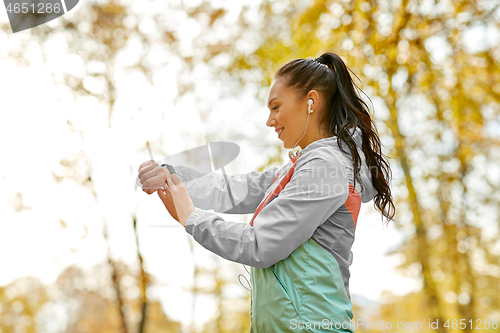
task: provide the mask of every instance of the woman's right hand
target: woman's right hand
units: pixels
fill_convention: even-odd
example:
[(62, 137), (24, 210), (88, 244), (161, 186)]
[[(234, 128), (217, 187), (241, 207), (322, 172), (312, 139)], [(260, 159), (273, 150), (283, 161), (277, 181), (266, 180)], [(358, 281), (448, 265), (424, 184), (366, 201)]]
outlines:
[(179, 222), (179, 220), (173, 199), (173, 198), (169, 189), (167, 185), (165, 185), (163, 190), (161, 189), (157, 190), (158, 194), (160, 198), (172, 217)]
[(159, 166), (155, 161), (149, 160), (140, 165), (139, 170), (139, 174), (138, 176), (142, 185), (144, 192), (151, 194), (156, 191), (163, 187), (165, 188), (166, 179), (171, 176), (169, 172), (166, 168)]

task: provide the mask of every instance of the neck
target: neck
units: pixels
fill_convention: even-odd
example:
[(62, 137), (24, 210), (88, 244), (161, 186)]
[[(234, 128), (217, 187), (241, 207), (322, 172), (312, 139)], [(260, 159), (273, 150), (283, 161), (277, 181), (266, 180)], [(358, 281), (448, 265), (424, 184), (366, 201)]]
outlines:
[(306, 133), (302, 139), (298, 144), (302, 149), (305, 149), (311, 143), (324, 138), (330, 137), (332, 136), (326, 133), (322, 134), (319, 129), (315, 129), (312, 133)]

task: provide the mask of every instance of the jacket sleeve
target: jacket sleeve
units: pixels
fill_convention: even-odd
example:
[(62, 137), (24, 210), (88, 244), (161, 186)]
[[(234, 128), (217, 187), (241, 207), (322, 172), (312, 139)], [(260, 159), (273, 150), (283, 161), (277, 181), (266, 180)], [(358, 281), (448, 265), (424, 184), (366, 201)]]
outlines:
[(319, 226), (341, 206), (345, 203), (348, 197), (349, 183), (347, 173), (342, 161), (334, 154), (318, 154), (305, 162), (299, 158), (295, 167), (294, 173), (289, 182), (280, 193), (265, 206), (254, 220), (253, 227), (249, 224), (238, 222), (227, 222), (216, 214), (198, 208), (189, 216), (185, 226), (186, 232), (193, 236), (196, 241), (210, 251), (228, 260), (259, 268), (266, 268), (286, 258), (298, 247), (311, 237), (315, 230)]
[(253, 172), (242, 174), (226, 175), (227, 179), (222, 174), (214, 173), (203, 175), (203, 174), (185, 166), (174, 166), (175, 172), (183, 182), (195, 206), (207, 210), (213, 209), (215, 212), (231, 214), (243, 214), (254, 213), (261, 201), (263, 200), (265, 193), (272, 183), (279, 170), (279, 167), (271, 167), (261, 172)]

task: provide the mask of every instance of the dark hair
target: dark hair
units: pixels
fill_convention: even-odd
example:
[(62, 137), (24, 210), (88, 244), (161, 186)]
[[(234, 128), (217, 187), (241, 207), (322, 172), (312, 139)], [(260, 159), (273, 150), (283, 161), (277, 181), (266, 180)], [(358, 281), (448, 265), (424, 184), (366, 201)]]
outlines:
[(325, 111), (319, 119), (320, 124), (328, 125), (326, 131), (329, 136), (337, 136), (339, 149), (347, 153), (341, 146), (341, 141), (345, 142), (350, 149), (354, 168), (354, 187), (357, 179), (362, 185), (359, 174), (361, 166), (361, 160), (354, 141), (347, 129), (358, 126), (362, 133), (362, 149), (364, 153), (367, 165), (372, 175), (372, 182), (374, 187), (378, 192), (374, 199), (375, 205), (379, 212), (388, 219), (387, 223), (394, 218), (395, 211), (389, 181), (392, 176), (390, 166), (381, 150), (381, 145), (374, 122), (371, 118), (366, 104), (359, 96), (356, 90), (363, 91), (352, 81), (349, 71), (360, 80), (344, 63), (338, 55), (328, 52), (313, 60), (309, 59), (295, 59), (282, 66), (275, 74), (275, 78), (282, 78), (287, 87), (295, 89), (298, 93), (298, 97), (305, 97), (310, 90), (316, 90), (325, 99), (324, 107)]

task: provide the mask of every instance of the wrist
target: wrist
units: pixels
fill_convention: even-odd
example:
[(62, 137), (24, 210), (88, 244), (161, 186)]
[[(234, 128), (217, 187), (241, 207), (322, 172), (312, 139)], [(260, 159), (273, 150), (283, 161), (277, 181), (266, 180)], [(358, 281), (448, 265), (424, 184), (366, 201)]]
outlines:
[(165, 183), (167, 179), (176, 173), (175, 169), (170, 165), (168, 164), (163, 164), (160, 166), (164, 169), (165, 179)]

